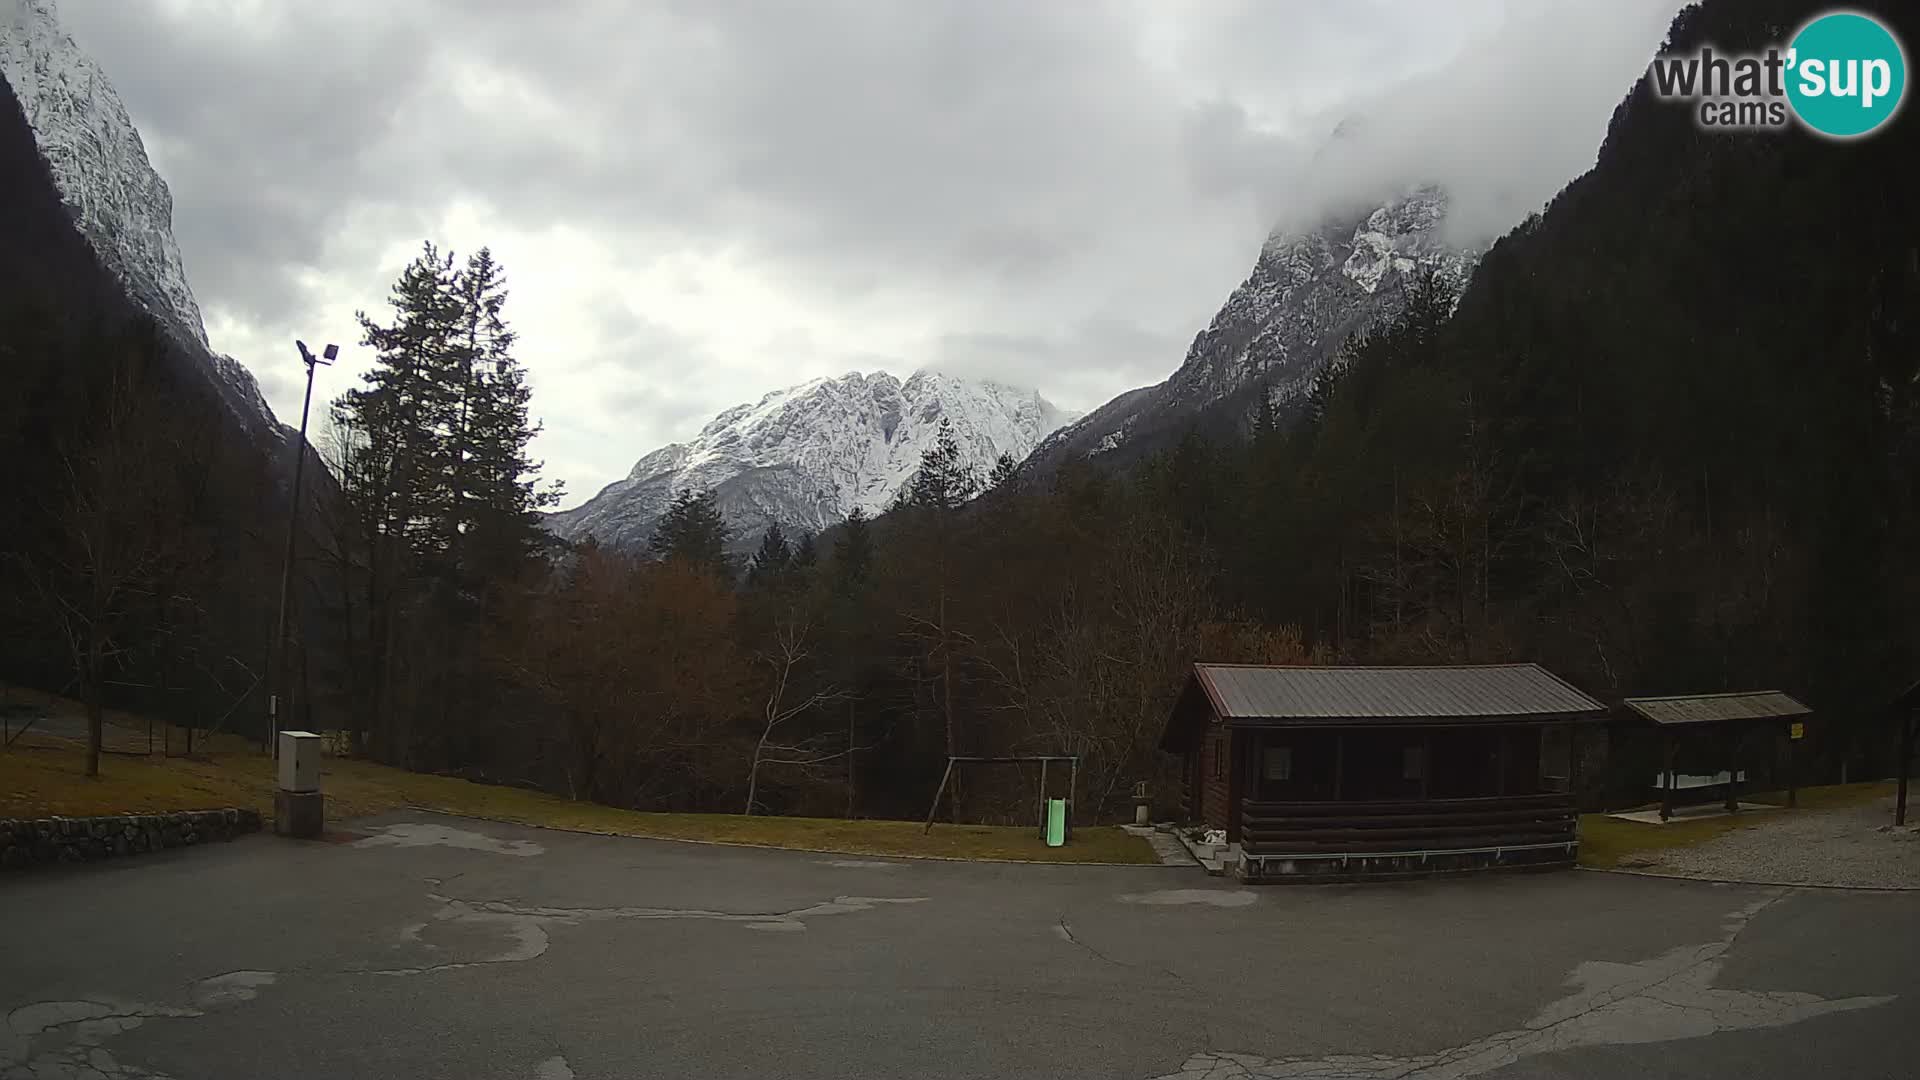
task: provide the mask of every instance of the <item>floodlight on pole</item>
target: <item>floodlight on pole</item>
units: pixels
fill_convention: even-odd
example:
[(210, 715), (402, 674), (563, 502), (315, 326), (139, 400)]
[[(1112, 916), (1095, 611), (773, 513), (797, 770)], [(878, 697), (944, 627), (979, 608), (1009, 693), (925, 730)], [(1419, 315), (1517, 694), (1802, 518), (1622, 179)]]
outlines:
[(306, 369), (306, 384), (299, 430), (299, 443), (296, 449), (276, 627), (273, 643), (273, 664), (270, 670), (268, 752), (277, 756), (278, 732), (280, 728), (280, 702), (286, 695), (288, 612), (291, 572), (294, 558), (304, 465), (307, 454), (307, 430), (315, 367), (330, 364), (338, 357), (338, 345), (326, 344), (321, 358), (316, 358), (302, 341), (296, 340), (296, 347)]

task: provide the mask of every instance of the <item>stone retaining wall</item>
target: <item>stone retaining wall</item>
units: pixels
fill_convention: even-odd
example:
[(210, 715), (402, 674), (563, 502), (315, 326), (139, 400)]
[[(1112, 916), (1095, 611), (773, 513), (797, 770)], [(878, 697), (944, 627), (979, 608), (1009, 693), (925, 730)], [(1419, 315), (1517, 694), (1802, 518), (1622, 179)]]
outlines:
[(232, 838), (261, 828), (260, 813), (250, 809), (227, 808), (218, 810), (186, 811), (154, 814), (26, 819), (0, 819), (0, 870), (22, 869), (41, 864), (95, 860)]

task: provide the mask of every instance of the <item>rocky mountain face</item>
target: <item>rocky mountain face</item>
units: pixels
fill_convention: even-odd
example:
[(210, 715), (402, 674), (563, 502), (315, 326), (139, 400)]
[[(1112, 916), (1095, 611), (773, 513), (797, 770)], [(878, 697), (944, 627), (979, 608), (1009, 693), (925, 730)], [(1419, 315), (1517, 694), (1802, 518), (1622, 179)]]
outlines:
[(211, 353), (198, 305), (187, 282), (171, 227), (172, 199), (168, 187), (149, 162), (139, 134), (105, 74), (60, 26), (55, 0), (0, 0), (0, 71), (16, 97), (69, 212), (103, 264), (123, 283), (132, 298), (199, 355), (229, 410), (256, 441), (278, 442), (283, 436), (251, 373), (233, 357)]
[(1281, 405), (1299, 396), (1350, 335), (1398, 309), (1410, 278), (1430, 268), (1464, 285), (1478, 254), (1449, 244), (1441, 234), (1449, 204), (1444, 190), (1424, 185), (1356, 215), (1341, 215), (1303, 233), (1273, 233), (1265, 243), (1252, 271), (1193, 342), (1181, 367), (1162, 383), (1123, 394), (1044, 440), (1029, 462), (1048, 472), (1069, 460), (1095, 458), (1123, 464), (1175, 443), (1189, 429), (1236, 429), (1245, 423), (1263, 387)]
[(948, 421), (965, 458), (984, 475), (1001, 453), (1020, 461), (1049, 433), (1074, 418), (1031, 390), (922, 370), (903, 381), (885, 372), (818, 379), (764, 395), (759, 401), (730, 408), (712, 419), (692, 441), (665, 446), (641, 458), (626, 478), (609, 485), (581, 507), (549, 515), (548, 528), (565, 539), (595, 538), (602, 544), (626, 550), (641, 550), (675, 493), (685, 489), (713, 489), (739, 546), (752, 546), (772, 521), (791, 533), (815, 533), (841, 521), (856, 507), (873, 514), (883, 510), (919, 465), (922, 452), (935, 444), (942, 421)]

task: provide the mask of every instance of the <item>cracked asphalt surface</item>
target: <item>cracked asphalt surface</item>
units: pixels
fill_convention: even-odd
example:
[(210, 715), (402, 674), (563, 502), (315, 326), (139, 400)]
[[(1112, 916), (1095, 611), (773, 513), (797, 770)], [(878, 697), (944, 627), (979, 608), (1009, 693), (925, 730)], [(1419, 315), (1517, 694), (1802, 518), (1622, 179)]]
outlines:
[(506, 1077), (1108, 1077), (1135, 1080), (1532, 1077), (1908, 1078), (1920, 1073), (1920, 895), (1759, 888), (1581, 872), (1365, 886), (1245, 889), (1190, 868), (992, 865), (840, 857), (586, 836), (412, 813), (353, 823), (356, 843), (301, 843), (269, 838), (0, 879), (0, 1077)]

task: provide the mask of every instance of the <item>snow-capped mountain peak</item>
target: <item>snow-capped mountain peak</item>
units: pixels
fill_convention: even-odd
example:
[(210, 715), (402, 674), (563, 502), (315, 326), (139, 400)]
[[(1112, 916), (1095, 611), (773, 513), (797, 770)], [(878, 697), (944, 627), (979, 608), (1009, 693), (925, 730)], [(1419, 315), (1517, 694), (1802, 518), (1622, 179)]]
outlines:
[(643, 547), (676, 491), (713, 489), (740, 545), (752, 543), (771, 521), (792, 532), (815, 532), (841, 521), (856, 507), (871, 514), (883, 510), (918, 467), (922, 452), (935, 444), (942, 420), (949, 422), (965, 459), (984, 474), (1002, 453), (1021, 459), (1050, 432), (1073, 419), (1033, 390), (921, 369), (903, 380), (883, 371), (814, 379), (721, 411), (689, 442), (666, 445), (642, 457), (628, 474), (579, 507), (550, 516), (549, 527), (564, 538), (579, 539), (591, 535), (606, 545), (632, 550)]

